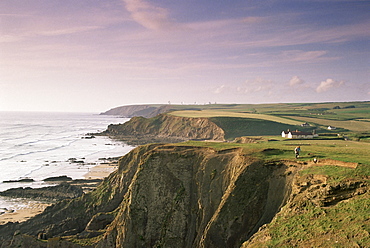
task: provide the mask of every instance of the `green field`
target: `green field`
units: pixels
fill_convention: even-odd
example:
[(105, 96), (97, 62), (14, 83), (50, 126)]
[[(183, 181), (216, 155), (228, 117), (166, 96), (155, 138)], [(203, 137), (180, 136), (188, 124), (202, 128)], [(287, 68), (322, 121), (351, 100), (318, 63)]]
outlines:
[(342, 121), (338, 120), (332, 120), (317, 118), (309, 117), (305, 117), (295, 116), (294, 119), (299, 120), (303, 122), (306, 122), (318, 125), (324, 126), (324, 128), (328, 127), (329, 126), (334, 126), (338, 128), (341, 128), (353, 131), (370, 131), (370, 122), (366, 121), (358, 120), (346, 120)]
[[(333, 103), (292, 103), (270, 104), (234, 104), (226, 105), (214, 104), (198, 106), (197, 105), (187, 106), (177, 106), (175, 111), (168, 113), (176, 116), (200, 118), (217, 118), (224, 117), (235, 118), (236, 123), (241, 123), (240, 118), (244, 118), (250, 122), (248, 130), (239, 125), (232, 126), (228, 123), (224, 125), (229, 128), (225, 131), (229, 132), (228, 138), (233, 138), (236, 134), (243, 135), (271, 135), (274, 129), (276, 136), (288, 127), (280, 124), (290, 125), (290, 129), (305, 130), (300, 125), (305, 122), (310, 124), (311, 130), (315, 129), (318, 133), (326, 132), (339, 133), (347, 135), (361, 134), (364, 139), (370, 135), (370, 102), (335, 102)], [(327, 126), (333, 126), (337, 128), (336, 130), (328, 131)], [(270, 123), (258, 122), (252, 122), (251, 119), (267, 121)], [(261, 133), (262, 128), (255, 124), (263, 124), (264, 133)], [(244, 133), (237, 129), (239, 126), (247, 132)], [(277, 132), (280, 127), (281, 131)]]
[(172, 112), (169, 114), (182, 117), (191, 117), (196, 118), (203, 117), (207, 118), (214, 117), (236, 117), (243, 118), (258, 119), (265, 120), (282, 123), (292, 125), (299, 125), (303, 122), (295, 120), (292, 120), (288, 118), (270, 115), (264, 114), (243, 113), (239, 112), (216, 110), (203, 110), (199, 111), (186, 110), (182, 111), (178, 111)]
[(245, 136), (250, 136), (273, 135), (279, 135), (282, 131), (287, 129), (294, 130), (300, 126), (296, 126), (268, 120), (256, 118), (227, 117), (211, 117), (210, 120), (220, 127), (225, 131), (225, 139), (232, 140), (238, 137)]

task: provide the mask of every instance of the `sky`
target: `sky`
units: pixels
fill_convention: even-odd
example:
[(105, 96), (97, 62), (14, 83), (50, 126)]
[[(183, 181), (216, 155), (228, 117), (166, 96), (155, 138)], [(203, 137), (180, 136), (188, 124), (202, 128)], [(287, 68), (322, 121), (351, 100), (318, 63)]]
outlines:
[(180, 1), (164, 0), (0, 0), (0, 111), (54, 111), (77, 112), (102, 112), (114, 107), (135, 104), (156, 104), (265, 103), (355, 101), (370, 101), (370, 0), (362, 0), (189, 0)]

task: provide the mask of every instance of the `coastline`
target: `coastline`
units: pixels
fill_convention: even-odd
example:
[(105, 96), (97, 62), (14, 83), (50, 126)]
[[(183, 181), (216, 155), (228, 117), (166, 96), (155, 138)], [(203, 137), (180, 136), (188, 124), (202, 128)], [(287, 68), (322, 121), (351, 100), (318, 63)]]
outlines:
[[(8, 196), (0, 196), (0, 225), (10, 222), (22, 222), (40, 213), (48, 206), (54, 203), (53, 193), (63, 195), (64, 191), (56, 192), (52, 188), (50, 194), (39, 193), (40, 197), (29, 194), (25, 189), (22, 196), (22, 189), (29, 188), (35, 189), (55, 186), (63, 182), (80, 187), (85, 192), (91, 191), (98, 185), (100, 180), (107, 176), (117, 168), (113, 163), (117, 162), (118, 158), (129, 152), (133, 147), (122, 142), (105, 137), (95, 137), (86, 134), (93, 132), (100, 132), (106, 129), (108, 125), (126, 122), (130, 118), (123, 118), (115, 116), (106, 116), (89, 113), (57, 113), (21, 112), (1, 112), (0, 131), (1, 135), (0, 168), (2, 172), (0, 176), (0, 191), (4, 192), (13, 189), (19, 189), (20, 195)], [(56, 180), (45, 180), (49, 178), (56, 178)], [(42, 199), (46, 196), (51, 198)]]
[[(23, 222), (41, 213), (49, 206), (54, 203), (44, 201), (44, 202), (32, 200), (33, 199), (20, 199), (19, 202), (10, 208), (0, 208), (0, 225), (3, 225), (9, 222)], [(90, 168), (88, 172), (84, 176), (85, 179), (103, 179), (108, 176), (114, 171), (118, 168), (117, 161), (106, 163), (102, 163)]]

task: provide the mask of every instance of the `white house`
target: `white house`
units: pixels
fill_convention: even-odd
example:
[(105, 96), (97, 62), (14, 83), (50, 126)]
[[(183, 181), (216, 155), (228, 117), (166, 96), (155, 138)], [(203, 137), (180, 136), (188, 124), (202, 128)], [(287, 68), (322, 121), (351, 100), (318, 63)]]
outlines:
[(331, 130), (335, 130), (336, 128), (337, 127), (330, 126), (329, 125), (327, 129)]
[(299, 130), (293, 131), (289, 131), (290, 130), (286, 131), (282, 131), (282, 136), (283, 138), (296, 139), (308, 139), (313, 138), (318, 136), (317, 134), (313, 133), (298, 131)]

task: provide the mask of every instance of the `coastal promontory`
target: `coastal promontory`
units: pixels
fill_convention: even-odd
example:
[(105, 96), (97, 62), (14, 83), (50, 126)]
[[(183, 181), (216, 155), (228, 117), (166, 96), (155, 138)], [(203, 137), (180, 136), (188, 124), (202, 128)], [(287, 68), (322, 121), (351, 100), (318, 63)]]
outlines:
[[(265, 247), (264, 243), (271, 244), (278, 242), (279, 228), (290, 228), (278, 224), (293, 219), (292, 214), (303, 218), (294, 225), (307, 225), (306, 213), (318, 223), (326, 218), (334, 218), (332, 214), (340, 207), (342, 212), (355, 218), (359, 218), (351, 209), (347, 203), (356, 205), (360, 202), (367, 203), (369, 187), (364, 176), (346, 177), (333, 181), (330, 176), (320, 173), (301, 173), (317, 164), (273, 158), (290, 154), (286, 149), (247, 149), (233, 145), (226, 145), (222, 148), (212, 148), (212, 144), (203, 147), (185, 144), (169, 145), (155, 144), (140, 146), (119, 160), (118, 170), (114, 172), (101, 183), (96, 190), (71, 200), (64, 200), (49, 207), (42, 213), (25, 222), (19, 223), (9, 223), (0, 227), (1, 247), (16, 247), (27, 242), (34, 247), (240, 247), (245, 242), (244, 247)], [(307, 229), (309, 236), (318, 231), (316, 240), (318, 244), (328, 243), (326, 236), (335, 237), (340, 232), (348, 233), (345, 225), (334, 232)], [(330, 164), (351, 170), (358, 175), (367, 168), (353, 163), (326, 160), (319, 163), (323, 166)], [(291, 238), (280, 240), (281, 244), (291, 245), (308, 244), (306, 239), (297, 240), (286, 234), (281, 234)], [(350, 244), (357, 242), (367, 244), (362, 235), (360, 239), (346, 238), (341, 243)], [(363, 219), (363, 223), (355, 226), (363, 236), (369, 219)], [(258, 148), (258, 142), (252, 145)]]

